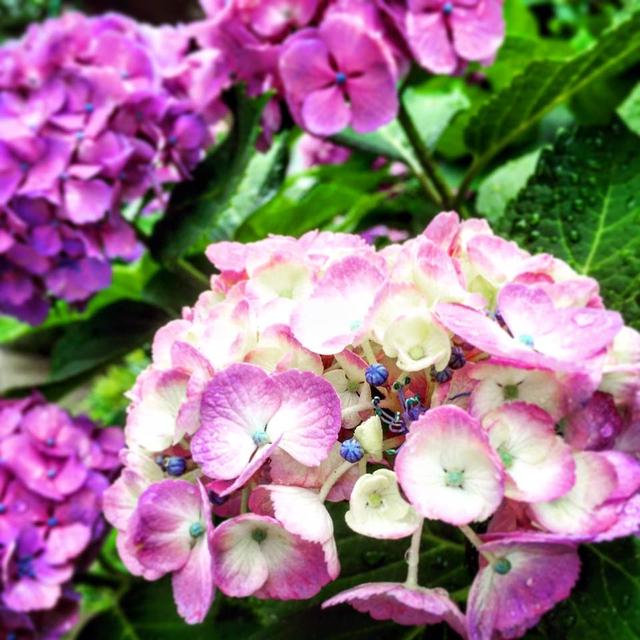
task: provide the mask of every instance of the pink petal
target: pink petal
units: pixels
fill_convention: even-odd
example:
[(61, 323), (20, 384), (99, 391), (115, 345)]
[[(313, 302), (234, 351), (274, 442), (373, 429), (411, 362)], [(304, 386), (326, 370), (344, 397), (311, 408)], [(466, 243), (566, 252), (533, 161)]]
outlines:
[(85, 224), (95, 222), (103, 218), (111, 205), (113, 195), (111, 187), (101, 180), (91, 180), (83, 181), (70, 178), (64, 183), (65, 203), (65, 211), (68, 218), (73, 222), (79, 224)]
[(457, 69), (458, 59), (448, 35), (444, 20), (440, 12), (428, 13), (419, 13), (407, 12), (406, 27), (407, 39), (411, 49), (420, 65), (434, 73), (441, 74), (451, 74)]
[(297, 38), (285, 45), (279, 59), (279, 70), (287, 95), (297, 101), (312, 92), (327, 86), (335, 81), (335, 72), (330, 68), (327, 48), (321, 40), (313, 37)]
[(542, 615), (558, 603), (568, 597), (578, 578), (580, 563), (575, 545), (539, 534), (525, 535), (508, 537), (485, 543), (480, 549), (508, 562), (511, 569), (505, 574), (499, 573), (490, 565), (486, 565), (478, 572), (470, 591), (467, 607), (467, 618), (470, 638), (488, 640), (499, 635), (508, 638), (519, 637), (536, 624)]
[(235, 364), (215, 376), (204, 391), (201, 409), (202, 426), (192, 438), (191, 449), (194, 460), (201, 466), (205, 474), (214, 479), (233, 479), (240, 475), (248, 464), (256, 448), (252, 435), (257, 431), (263, 431), (280, 405), (281, 399), (279, 388), (261, 368), (247, 364)]
[(318, 465), (326, 458), (337, 439), (341, 423), (341, 410), (340, 401), (336, 392), (330, 383), (321, 377), (311, 373), (292, 370), (286, 372), (272, 375), (272, 379), (279, 389), (282, 403), (268, 423), (267, 431), (272, 441), (280, 439), (280, 447), (299, 462), (308, 466)]
[(440, 519), (451, 524), (459, 525), (487, 519), (498, 507), (503, 497), (503, 477), (502, 466), (478, 422), (461, 409), (448, 405), (432, 409), (412, 424), (411, 429), (396, 459), (396, 471), (399, 482), (409, 502), (426, 518)]
[(458, 54), (466, 60), (483, 61), (492, 57), (501, 45), (505, 35), (505, 25), (503, 17), (503, 6), (501, 0), (481, 0), (474, 6), (468, 8), (456, 6), (450, 17), (455, 49)]
[[(347, 347), (364, 328), (378, 291), (384, 283), (384, 274), (367, 259), (357, 256), (349, 256), (333, 263), (327, 270), (308, 300), (302, 301), (295, 309), (292, 316), (291, 324), (294, 335), (304, 347), (322, 355), (337, 354)], [(349, 305), (343, 302), (348, 299)]]
[(339, 132), (347, 126), (351, 119), (351, 109), (341, 91), (335, 84), (326, 88), (316, 90), (308, 94), (302, 103), (301, 116), (302, 124), (307, 131), (319, 136), (328, 136)]
[(374, 620), (392, 620), (402, 625), (415, 626), (447, 622), (461, 637), (466, 637), (465, 618), (444, 589), (428, 589), (420, 587), (409, 587), (399, 583), (383, 582), (379, 583), (366, 583), (342, 592), (323, 603), (322, 609), (344, 603), (348, 604), (358, 611), (369, 614)]

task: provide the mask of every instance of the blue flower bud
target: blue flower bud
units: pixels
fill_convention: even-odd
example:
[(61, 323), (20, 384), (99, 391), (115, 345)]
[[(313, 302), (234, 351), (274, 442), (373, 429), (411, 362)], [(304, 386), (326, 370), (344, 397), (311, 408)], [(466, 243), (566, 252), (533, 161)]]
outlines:
[(359, 461), (364, 455), (364, 451), (362, 446), (356, 438), (352, 438), (342, 442), (340, 449), (340, 454), (347, 462), (354, 463)]
[(47, 526), (52, 527), (54, 527), (58, 525), (59, 523), (58, 519), (54, 516), (51, 517), (47, 519)]
[(388, 377), (388, 370), (384, 365), (379, 363), (375, 363), (368, 366), (365, 371), (365, 379), (367, 383), (376, 386), (382, 385), (387, 381)]
[(443, 5), (442, 9), (443, 13), (448, 16), (449, 15), (453, 12), (454, 8), (454, 6), (452, 2), (447, 2)]
[(443, 384), (451, 380), (453, 373), (453, 371), (448, 367), (441, 371), (432, 370), (431, 375), (432, 379), (438, 383)]
[(176, 477), (183, 475), (186, 470), (187, 464), (184, 458), (177, 456), (171, 456), (167, 458), (165, 465), (166, 472), (170, 475)]
[(346, 74), (340, 71), (336, 73), (335, 78), (337, 84), (339, 85), (343, 85), (347, 82), (347, 78)]

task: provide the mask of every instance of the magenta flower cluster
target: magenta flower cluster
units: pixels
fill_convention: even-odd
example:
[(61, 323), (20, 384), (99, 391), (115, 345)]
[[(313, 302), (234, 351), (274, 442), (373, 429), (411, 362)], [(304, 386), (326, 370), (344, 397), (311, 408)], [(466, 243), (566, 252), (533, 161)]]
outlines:
[[(274, 89), (284, 98), (295, 121), (308, 132), (321, 136), (331, 135), (350, 125), (356, 132), (370, 132), (391, 121), (398, 112), (397, 84), (413, 60), (433, 74), (459, 74), (471, 60), (486, 63), (492, 60), (504, 37), (504, 25), (501, 0), (332, 0), (328, 2), (317, 0), (200, 0), (210, 19), (194, 26), (194, 35), (203, 48), (217, 51), (220, 71), (246, 83), (253, 95)], [(281, 117), (278, 101), (272, 101), (265, 119), (266, 130), (277, 130)]]
[(187, 36), (182, 30), (154, 29), (115, 14), (92, 18), (70, 13), (62, 18), (31, 27), (22, 39), (0, 47), (0, 311), (35, 324), (46, 318), (50, 298), (60, 298), (72, 303), (81, 303), (111, 282), (111, 259), (133, 260), (141, 252), (134, 232), (121, 214), (122, 206), (153, 190), (162, 201), (162, 184), (187, 178), (211, 140), (210, 126), (223, 113), (201, 79), (200, 60), (185, 55)]
[(0, 557), (2, 564), (0, 583), (0, 627), (8, 638), (56, 640), (67, 633), (78, 620), (79, 596), (71, 587), (75, 569), (88, 566), (106, 530), (106, 524), (101, 516), (102, 496), (119, 465), (118, 452), (123, 442), (122, 432), (116, 428), (98, 428), (88, 419), (81, 417), (74, 418), (55, 405), (46, 403), (41, 396), (35, 394), (23, 400), (0, 400)]
[[(348, 502), (345, 524), (365, 538), (410, 539), (406, 581), (361, 584), (330, 599), (323, 606), (346, 603), (377, 618), (415, 626), (446, 621), (459, 635), (476, 640), (519, 637), (571, 591), (579, 575), (578, 546), (623, 536), (640, 531), (640, 421), (640, 334), (624, 325), (619, 314), (604, 307), (597, 282), (547, 254), (532, 255), (494, 234), (484, 220), (461, 221), (453, 211), (439, 214), (420, 236), (378, 251), (359, 236), (312, 231), (298, 239), (276, 236), (248, 245), (226, 241), (210, 246), (206, 254), (219, 271), (195, 305), (155, 334), (152, 363), (131, 390), (122, 474), (105, 495), (105, 514), (117, 530), (120, 555), (131, 572), (151, 580), (170, 574), (179, 613), (191, 624), (204, 619), (217, 589), (230, 596), (289, 600), (311, 598), (340, 574), (340, 562), (328, 502)], [(444, 589), (420, 587), (419, 557), (424, 519), (441, 521), (459, 529), (478, 552), (479, 566), (463, 611)]]

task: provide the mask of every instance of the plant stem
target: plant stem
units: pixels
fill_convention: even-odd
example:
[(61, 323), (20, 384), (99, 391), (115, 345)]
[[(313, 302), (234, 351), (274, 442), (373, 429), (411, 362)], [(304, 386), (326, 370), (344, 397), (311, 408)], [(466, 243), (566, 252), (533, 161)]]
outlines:
[(484, 164), (474, 161), (464, 177), (459, 187), (455, 198), (452, 204), (453, 208), (457, 210), (458, 208), (462, 207), (466, 196), (466, 192), (468, 191), (473, 180), (479, 171), (483, 168)]
[(240, 514), (244, 514), (248, 512), (249, 485), (243, 487), (241, 495), (241, 499)]
[(453, 195), (445, 181), (441, 176), (428, 148), (421, 138), (417, 129), (409, 113), (401, 100), (400, 105), (398, 120), (416, 154), (421, 167), (433, 184), (439, 196), (439, 204), (447, 210), (451, 207), (453, 200)]
[(340, 478), (356, 464), (345, 461), (333, 471), (325, 481), (322, 486), (319, 493), (319, 499), (322, 503), (325, 501), (331, 489)]
[(478, 552), (481, 555), (489, 562), (493, 564), (495, 561), (495, 557), (490, 553), (481, 550), (482, 542), (475, 532), (467, 525), (463, 525), (459, 527), (460, 530), (474, 547)]
[(190, 280), (199, 287), (205, 286), (206, 288), (210, 288), (210, 283), (209, 278), (185, 259), (179, 259), (175, 264), (175, 270), (179, 272)]
[(424, 520), (422, 520), (420, 524), (412, 536), (407, 558), (408, 570), (407, 577), (405, 583), (406, 587), (416, 587), (418, 583), (419, 554)]

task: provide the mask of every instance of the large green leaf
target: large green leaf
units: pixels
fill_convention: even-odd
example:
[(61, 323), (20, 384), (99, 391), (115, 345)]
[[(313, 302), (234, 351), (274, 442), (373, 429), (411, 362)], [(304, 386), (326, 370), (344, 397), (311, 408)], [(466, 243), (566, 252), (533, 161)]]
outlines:
[(71, 325), (55, 346), (52, 353), (50, 383), (57, 383), (93, 372), (102, 366), (117, 360), (150, 340), (156, 330), (171, 318), (158, 307), (137, 301), (123, 300), (103, 308), (88, 320)]
[(607, 305), (624, 313), (627, 322), (640, 328), (640, 235), (637, 231), (640, 220), (640, 139), (618, 121), (609, 126), (573, 129), (560, 134), (553, 148), (543, 152), (533, 176), (506, 213), (505, 221), (512, 237), (531, 250), (548, 252), (567, 261), (577, 272), (598, 279)]
[(272, 196), (281, 184), (286, 166), (287, 147), (285, 134), (276, 139), (268, 152), (264, 155), (254, 148), (261, 129), (261, 115), (269, 95), (256, 100), (248, 100), (242, 97), (238, 100), (233, 127), (226, 140), (197, 167), (192, 180), (181, 183), (174, 189), (165, 215), (155, 227), (151, 240), (152, 251), (162, 261), (171, 263), (188, 254), (199, 253), (212, 241), (230, 238), (243, 221), (255, 210)]
[(582, 569), (580, 579), (570, 599), (562, 603), (544, 618), (538, 627), (527, 635), (527, 639), (532, 640), (543, 638), (550, 640), (564, 639), (569, 640), (637, 640), (640, 636), (640, 541), (635, 537), (611, 543), (585, 546), (581, 548)]
[(471, 175), (475, 175), (494, 156), (517, 139), (548, 112), (599, 79), (619, 71), (640, 59), (640, 11), (626, 21), (605, 33), (592, 47), (567, 61), (557, 60), (535, 60), (505, 88), (484, 104), (470, 120), (465, 131), (465, 143), (475, 156)]

